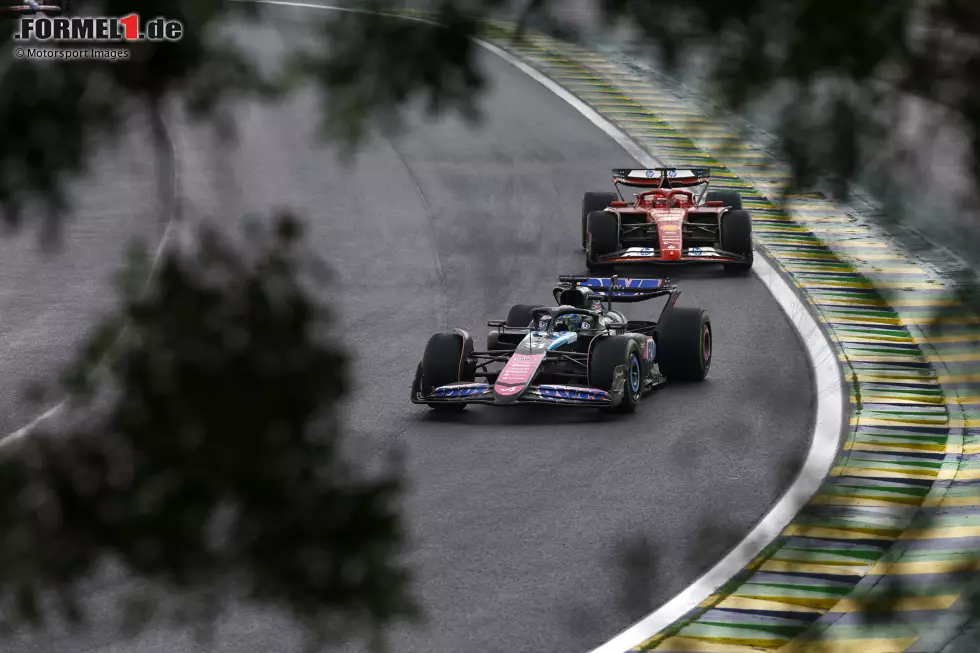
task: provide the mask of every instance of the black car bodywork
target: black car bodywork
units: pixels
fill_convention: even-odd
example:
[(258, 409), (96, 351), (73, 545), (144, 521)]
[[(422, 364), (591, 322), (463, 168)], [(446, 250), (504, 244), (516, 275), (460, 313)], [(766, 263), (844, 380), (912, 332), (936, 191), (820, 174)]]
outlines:
[[(712, 353), (712, 326), (704, 310), (676, 307), (682, 292), (668, 280), (562, 276), (553, 292), (558, 306), (516, 305), (506, 320), (488, 322), (492, 328), (485, 351), (475, 351), (471, 334), (459, 329), (431, 337), (416, 372), (411, 395), (412, 402), (438, 409), (461, 409), (472, 402), (500, 406), (539, 403), (633, 410), (643, 394), (669, 379), (692, 381), (703, 380), (710, 366)], [(660, 297), (668, 298), (657, 321), (630, 320), (611, 307), (613, 303), (641, 302)]]

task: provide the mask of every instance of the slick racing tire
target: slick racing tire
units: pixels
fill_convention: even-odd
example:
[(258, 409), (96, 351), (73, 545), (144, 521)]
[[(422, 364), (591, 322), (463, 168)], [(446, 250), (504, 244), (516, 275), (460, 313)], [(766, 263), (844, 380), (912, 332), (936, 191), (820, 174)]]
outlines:
[(601, 339), (592, 349), (588, 362), (589, 386), (608, 391), (612, 391), (617, 367), (622, 367), (624, 371), (624, 380), (623, 397), (621, 403), (609, 410), (616, 412), (634, 412), (639, 402), (643, 385), (643, 371), (640, 348), (635, 341), (628, 337), (614, 336)]
[(705, 311), (695, 308), (674, 308), (669, 310), (662, 322), (658, 325), (657, 352), (657, 360), (660, 372), (670, 381), (698, 382), (704, 380), (709, 370), (713, 353), (713, 334), (710, 319)]
[[(441, 386), (458, 382), (472, 382), (475, 377), (471, 364), (467, 360), (474, 349), (472, 340), (454, 332), (433, 335), (427, 344), (420, 367), (421, 381), (421, 389), (426, 394)], [(429, 407), (439, 411), (456, 412), (463, 410), (467, 404), (443, 403), (429, 403)]]
[(586, 192), (583, 196), (581, 218), (581, 231), (582, 249), (586, 249), (588, 225), (587, 222), (589, 214), (595, 211), (601, 211), (610, 206), (612, 202), (620, 199), (617, 193), (613, 192)]
[(707, 192), (705, 199), (706, 202), (719, 201), (726, 207), (733, 210), (742, 210), (742, 199), (739, 192), (730, 190), (716, 190)]
[(590, 270), (601, 268), (603, 264), (594, 261), (599, 256), (614, 253), (619, 249), (619, 219), (616, 214), (603, 211), (594, 211), (588, 215), (587, 226), (586, 266)]
[(724, 263), (725, 271), (740, 273), (744, 273), (750, 270), (753, 264), (752, 224), (749, 214), (743, 210), (735, 210), (725, 213), (722, 217), (721, 232), (721, 246), (723, 250), (743, 255), (746, 261), (734, 263)]

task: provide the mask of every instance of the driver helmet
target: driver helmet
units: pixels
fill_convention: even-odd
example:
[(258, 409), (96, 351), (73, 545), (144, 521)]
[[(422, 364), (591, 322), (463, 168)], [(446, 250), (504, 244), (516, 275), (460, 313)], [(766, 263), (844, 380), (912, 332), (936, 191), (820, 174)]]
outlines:
[(568, 331), (577, 331), (583, 329), (583, 321), (587, 316), (577, 313), (575, 314), (565, 314), (556, 320), (556, 326), (563, 324)]

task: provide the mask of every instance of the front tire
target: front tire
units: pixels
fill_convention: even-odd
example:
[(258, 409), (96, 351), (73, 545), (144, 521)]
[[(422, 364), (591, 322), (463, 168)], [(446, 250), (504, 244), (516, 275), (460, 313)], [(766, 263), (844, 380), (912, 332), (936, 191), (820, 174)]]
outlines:
[(635, 411), (640, 399), (643, 383), (642, 365), (639, 347), (635, 341), (628, 337), (618, 337), (614, 336), (602, 339), (594, 345), (588, 362), (589, 368), (589, 386), (608, 391), (612, 391), (617, 367), (623, 366), (625, 379), (621, 403), (610, 410), (626, 413)]
[(736, 191), (728, 190), (713, 190), (706, 193), (705, 201), (721, 201), (725, 207), (734, 210), (743, 210), (741, 194)]
[(586, 248), (588, 227), (587, 220), (590, 213), (597, 211), (601, 211), (610, 206), (612, 202), (619, 200), (618, 194), (614, 192), (586, 192), (583, 198), (581, 216), (581, 242), (583, 251)]
[(696, 308), (672, 308), (658, 326), (657, 353), (657, 360), (660, 372), (669, 380), (674, 381), (696, 382), (703, 381), (710, 368), (713, 352), (713, 333), (710, 320), (706, 312)]
[(597, 257), (619, 251), (619, 215), (604, 211), (595, 211), (588, 215), (588, 228), (586, 252), (586, 266), (590, 271), (604, 266), (604, 264), (594, 261)]
[[(472, 382), (476, 378), (469, 359), (473, 349), (472, 340), (456, 332), (433, 335), (427, 344), (420, 367), (420, 387), (425, 396), (436, 388), (456, 382)], [(458, 412), (464, 410), (467, 404), (457, 403), (429, 403), (429, 408), (444, 412)]]
[(733, 210), (723, 214), (721, 227), (722, 231), (721, 245), (724, 250), (744, 256), (746, 260), (735, 263), (727, 263), (723, 264), (727, 272), (745, 273), (752, 268), (754, 256), (752, 237), (752, 225), (751, 218), (745, 210)]

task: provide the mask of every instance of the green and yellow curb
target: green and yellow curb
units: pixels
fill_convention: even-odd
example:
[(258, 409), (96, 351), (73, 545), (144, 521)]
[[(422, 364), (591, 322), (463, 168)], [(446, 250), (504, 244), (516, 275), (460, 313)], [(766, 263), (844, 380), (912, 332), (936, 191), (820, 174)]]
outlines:
[[(851, 420), (838, 457), (821, 489), (774, 542), (719, 591), (635, 650), (719, 653), (778, 651), (785, 653), (881, 653), (905, 650), (960, 597), (980, 569), (980, 354), (980, 320), (961, 305), (943, 281), (891, 245), (886, 236), (849, 215), (818, 194), (790, 195), (788, 205), (777, 205), (788, 175), (775, 161), (670, 92), (583, 48), (535, 33), (514, 41), (509, 24), (490, 22), (484, 36), (556, 81), (646, 149), (672, 165), (712, 166), (715, 187), (738, 189), (753, 217), (757, 244), (805, 297), (833, 343), (850, 390)], [(927, 328), (938, 321), (945, 327), (941, 334)]]

